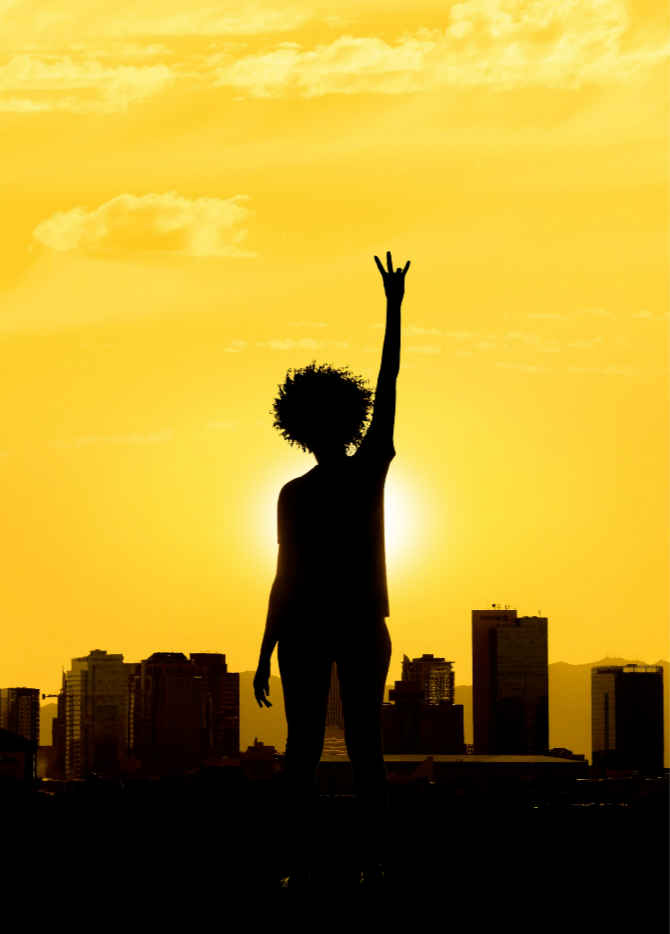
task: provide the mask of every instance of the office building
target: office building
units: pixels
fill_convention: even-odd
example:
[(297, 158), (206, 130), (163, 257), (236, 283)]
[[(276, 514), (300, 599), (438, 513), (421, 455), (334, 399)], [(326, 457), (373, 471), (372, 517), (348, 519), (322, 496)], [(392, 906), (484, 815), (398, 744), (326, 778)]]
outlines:
[(513, 755), (545, 754), (549, 747), (548, 698), (548, 664), (547, 617), (517, 617), (517, 611), (495, 605), (491, 610), (472, 611), (474, 752), (478, 755), (497, 754)]
[(189, 658), (178, 652), (157, 652), (137, 665), (129, 686), (130, 706), (128, 748), (130, 756), (141, 760), (143, 769), (152, 772), (180, 772), (197, 768), (202, 760), (239, 757), (239, 673), (228, 673), (225, 655), (218, 653), (194, 653)]
[[(38, 745), (37, 741), (28, 739), (12, 731), (8, 731), (0, 728), (0, 779), (3, 783), (35, 779), (37, 773), (36, 766)], [(5, 828), (5, 841), (11, 837)], [(7, 822), (7, 815), (5, 815), (5, 826)]]
[(199, 759), (224, 758), (237, 758), (240, 750), (240, 698), (239, 673), (232, 673), (227, 670), (226, 655), (219, 653), (191, 653), (190, 657), (195, 685), (195, 695), (202, 712), (203, 731), (200, 740)]
[(0, 689), (0, 728), (20, 736), (27, 740), (37, 743), (39, 739), (39, 718), (40, 696), (39, 689), (33, 688), (17, 687)]
[(92, 650), (88, 656), (72, 659), (72, 668), (64, 674), (62, 691), (58, 699), (58, 715), (53, 724), (53, 740), (56, 747), (57, 772), (69, 780), (82, 778), (91, 773), (108, 771), (125, 754), (128, 706), (128, 676), (135, 666), (124, 663), (122, 654), (109, 654), (103, 650)]
[(446, 701), (435, 703), (426, 701), (423, 686), (419, 681), (400, 680), (395, 683), (395, 688), (389, 692), (390, 702), (382, 705), (382, 733), (384, 755), (391, 755), (404, 753), (434, 755), (465, 754), (463, 707)]
[(157, 652), (137, 665), (131, 686), (131, 725), (129, 741), (130, 756), (141, 759), (143, 769), (154, 772), (179, 772), (198, 767), (202, 736), (201, 693), (194, 679), (193, 665), (182, 652)]
[(437, 658), (430, 654), (425, 654), (419, 658), (409, 659), (407, 655), (403, 655), (402, 670), (402, 681), (419, 681), (424, 692), (425, 702), (433, 704), (438, 704), (442, 702), (453, 703), (454, 699), (454, 679), (453, 662), (447, 661), (443, 658)]
[(622, 666), (600, 666), (592, 668), (592, 764), (603, 769), (628, 769), (651, 773), (662, 772), (664, 755), (663, 668), (659, 666), (639, 666), (633, 664)]

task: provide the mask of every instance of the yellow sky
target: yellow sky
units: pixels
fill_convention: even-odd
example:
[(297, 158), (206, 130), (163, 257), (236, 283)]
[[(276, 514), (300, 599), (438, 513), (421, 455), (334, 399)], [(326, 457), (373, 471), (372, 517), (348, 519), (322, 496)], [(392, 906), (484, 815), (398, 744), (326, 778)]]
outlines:
[(391, 247), (398, 262), (410, 258), (395, 460), (389, 481), (392, 677), (399, 677), (401, 655), (429, 651), (456, 661), (456, 683), (470, 683), (470, 610), (496, 601), (550, 617), (550, 661), (587, 662), (611, 653), (654, 661), (667, 655), (667, 63), (665, 4), (611, 0), (466, 0), (462, 3), (214, 4), (0, 0), (0, 371), (4, 402), (0, 434), (2, 507), (0, 684), (58, 688), (60, 665), (97, 647), (137, 660), (157, 650), (226, 652), (233, 671), (254, 668), (275, 559), (274, 510), (279, 486), (312, 466), (309, 456), (290, 450), (271, 427), (270, 404), (287, 368), (317, 359), (375, 377), (382, 337), (383, 294), (372, 256)]

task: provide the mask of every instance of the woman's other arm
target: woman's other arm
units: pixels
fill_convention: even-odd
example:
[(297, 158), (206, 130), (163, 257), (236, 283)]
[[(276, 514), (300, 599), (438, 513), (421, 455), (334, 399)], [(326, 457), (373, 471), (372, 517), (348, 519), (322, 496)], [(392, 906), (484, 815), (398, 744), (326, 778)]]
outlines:
[(270, 594), (268, 610), (257, 670), (253, 682), (255, 698), (260, 706), (273, 706), (267, 698), (269, 693), (270, 662), (275, 647), (279, 638), (281, 623), (285, 613), (285, 582), (286, 578), (285, 555), (279, 544), (277, 570)]
[(401, 307), (404, 295), (405, 277), (410, 265), (409, 260), (403, 268), (394, 269), (391, 254), (387, 251), (387, 268), (385, 269), (378, 257), (374, 257), (382, 278), (387, 301), (385, 334), (380, 369), (376, 389), (372, 422), (368, 433), (378, 441), (388, 442), (392, 448), (396, 401), (396, 384), (400, 363), (401, 329)]

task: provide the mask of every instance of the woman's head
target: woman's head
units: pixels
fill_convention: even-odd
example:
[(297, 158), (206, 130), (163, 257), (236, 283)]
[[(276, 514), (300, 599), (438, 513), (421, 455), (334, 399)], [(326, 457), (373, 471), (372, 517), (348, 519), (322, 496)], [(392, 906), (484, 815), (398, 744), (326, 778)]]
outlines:
[(285, 382), (279, 386), (279, 393), (273, 404), (274, 425), (289, 443), (316, 453), (325, 450), (345, 450), (358, 445), (363, 438), (372, 404), (373, 393), (364, 380), (352, 374), (348, 368), (336, 368), (326, 364), (318, 365), (313, 362), (302, 369), (289, 370)]

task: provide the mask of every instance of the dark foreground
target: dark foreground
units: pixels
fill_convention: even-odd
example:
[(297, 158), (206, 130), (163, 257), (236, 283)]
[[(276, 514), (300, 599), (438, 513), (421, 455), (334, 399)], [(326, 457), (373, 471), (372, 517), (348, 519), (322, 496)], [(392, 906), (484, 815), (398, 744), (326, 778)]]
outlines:
[(241, 923), (245, 931), (268, 931), (293, 921), (306, 929), (354, 926), (358, 920), (394, 928), (432, 924), (469, 931), (502, 927), (524, 932), (563, 927), (570, 931), (667, 930), (667, 797), (663, 794), (626, 803), (580, 803), (464, 797), (431, 788), (390, 790), (386, 890), (382, 895), (363, 898), (359, 888), (355, 798), (329, 795), (316, 799), (313, 897), (293, 900), (278, 889), (284, 871), (278, 785), (251, 781), (233, 790), (197, 783), (147, 782), (125, 787), (105, 781), (77, 784), (56, 794), (0, 795), (0, 814), (4, 845), (3, 900), (17, 897), (36, 922), (35, 911), (49, 925), (59, 916), (84, 929), (222, 929)]

